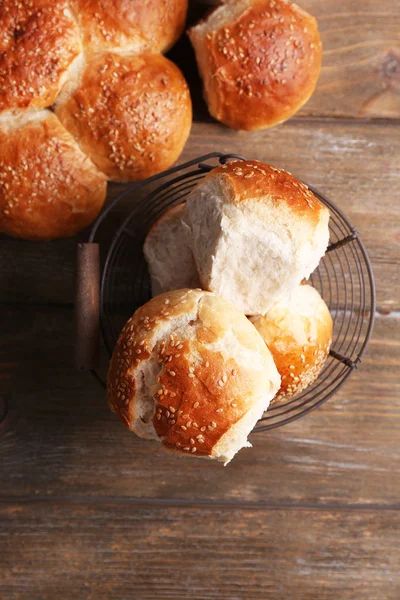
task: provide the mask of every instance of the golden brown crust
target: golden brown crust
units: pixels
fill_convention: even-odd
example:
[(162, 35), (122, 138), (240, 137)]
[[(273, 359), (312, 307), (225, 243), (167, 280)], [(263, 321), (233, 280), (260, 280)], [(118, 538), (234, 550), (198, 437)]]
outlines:
[[(111, 407), (127, 427), (135, 430), (136, 410), (136, 393), (135, 370), (155, 352), (159, 363), (163, 367), (154, 390), (155, 410), (152, 420), (155, 431), (167, 448), (182, 452), (188, 452), (203, 456), (210, 456), (215, 445), (228, 430), (245, 415), (262, 392), (269, 388), (269, 374), (265, 372), (265, 380), (257, 370), (245, 367), (233, 358), (225, 356), (223, 351), (204, 346), (220, 341), (228, 329), (233, 327), (237, 338), (243, 347), (258, 352), (267, 365), (271, 359), (261, 338), (245, 317), (224, 301), (210, 293), (196, 290), (179, 290), (157, 296), (145, 305), (139, 308), (123, 329), (112, 358), (108, 378), (108, 396)], [(189, 339), (186, 331), (178, 330), (161, 338), (155, 347), (152, 338), (154, 330), (162, 328), (162, 324), (188, 314), (194, 316), (188, 328), (193, 327), (194, 336)]]
[(291, 212), (316, 224), (319, 222), (322, 211), (328, 210), (305, 185), (285, 170), (257, 161), (248, 160), (244, 161), (232, 161), (209, 172), (206, 177), (211, 177), (217, 174), (223, 174), (233, 189), (232, 202), (244, 202), (249, 199), (253, 200), (259, 198), (261, 202), (267, 199), (277, 204), (284, 204), (289, 208)]
[(46, 0), (3, 0), (0, 4), (0, 112), (20, 108), (43, 108), (53, 103), (69, 67), (81, 51), (79, 31), (68, 8), (68, 2), (61, 0), (54, 1)]
[(105, 50), (118, 48), (138, 52), (150, 51), (155, 52), (163, 52), (173, 45), (182, 33), (185, 24), (187, 8), (187, 0), (123, 0), (70, 0), (81, 28), (85, 47), (87, 51)]
[(205, 82), (205, 92), (210, 112), (217, 119), (233, 128), (255, 130), (272, 126), (288, 119), (307, 101), (314, 91), (320, 71), (322, 58), (322, 46), (315, 19), (291, 2), (284, 0), (253, 0), (252, 5), (233, 20), (229, 25), (205, 34), (201, 30), (201, 25), (191, 29), (189, 34), (195, 49), (202, 77)]
[(138, 180), (148, 177), (169, 167), (179, 157), (189, 133), (191, 124), (191, 103), (188, 87), (179, 69), (171, 62), (161, 55), (144, 54), (139, 56), (107, 53), (93, 55), (88, 61), (79, 86), (66, 101), (61, 96), (55, 110), (65, 127), (74, 135), (84, 152), (88, 154), (96, 165), (112, 180)]
[(91, 223), (100, 211), (106, 195), (106, 179), (81, 151), (73, 139), (60, 123), (55, 115), (48, 110), (32, 115), (32, 121), (18, 123), (17, 119), (0, 124), (0, 231), (11, 236), (34, 240), (43, 240), (71, 236)]
[[(329, 309), (321, 298), (312, 314), (305, 316), (288, 311), (286, 303), (276, 302), (265, 316), (249, 317), (251, 321), (258, 331), (270, 350), (277, 368), (281, 377), (281, 386), (271, 404), (286, 401), (305, 389), (317, 379), (323, 367), (331, 346), (333, 324)], [(314, 298), (310, 298), (310, 304), (315, 302)], [(310, 288), (310, 286), (302, 284), (304, 288)]]

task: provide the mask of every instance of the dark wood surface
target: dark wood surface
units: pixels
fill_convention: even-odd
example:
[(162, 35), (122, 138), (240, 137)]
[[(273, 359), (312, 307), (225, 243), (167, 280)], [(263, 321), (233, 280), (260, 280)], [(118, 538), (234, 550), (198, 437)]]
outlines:
[[(227, 468), (204, 461), (178, 459), (128, 433), (107, 408), (103, 392), (88, 374), (74, 371), (74, 329), (73, 306), (76, 239), (36, 244), (0, 238), (0, 416), (7, 402), (9, 414), (0, 428), (0, 600), (143, 599), (311, 600), (398, 600), (400, 596), (400, 206), (400, 9), (397, 0), (305, 0), (300, 3), (318, 17), (324, 45), (324, 69), (315, 95), (293, 120), (272, 130), (249, 134), (232, 131), (212, 121), (204, 106), (190, 48), (184, 39), (170, 52), (189, 78), (195, 109), (195, 122), (181, 161), (215, 150), (239, 153), (280, 165), (324, 191), (347, 213), (368, 248), (378, 285), (376, 323), (371, 343), (358, 371), (332, 399), (314, 413), (283, 428), (252, 436), (253, 449), (242, 451)], [(191, 2), (191, 20), (200, 16), (213, 2)], [(110, 199), (119, 187), (111, 187)]]

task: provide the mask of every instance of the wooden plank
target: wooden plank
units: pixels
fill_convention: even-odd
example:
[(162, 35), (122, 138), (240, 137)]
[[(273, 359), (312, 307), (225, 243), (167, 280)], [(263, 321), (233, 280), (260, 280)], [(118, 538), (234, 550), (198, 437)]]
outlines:
[[(378, 293), (378, 308), (385, 312), (400, 309), (400, 260), (398, 227), (400, 191), (400, 138), (397, 127), (332, 123), (323, 125), (298, 123), (291, 122), (276, 130), (247, 134), (228, 130), (216, 124), (194, 124), (190, 140), (181, 158), (182, 162), (212, 151), (233, 152), (281, 166), (323, 191), (343, 209), (359, 232), (368, 250), (375, 269)], [(0, 263), (0, 303), (72, 303), (74, 295), (74, 274), (76, 239), (44, 243), (33, 243), (3, 238), (1, 242)], [(120, 187), (112, 185), (110, 194), (111, 198)], [(87, 239), (82, 233), (79, 240)], [(128, 202), (134, 202), (134, 196)]]
[[(378, 118), (395, 120), (400, 118), (400, 95), (399, 91), (400, 71), (400, 14), (397, 3), (392, 0), (383, 0), (378, 4), (373, 0), (368, 0), (363, 2), (326, 0), (302, 0), (297, 3), (317, 18), (324, 48), (322, 72), (315, 93), (308, 103), (296, 114), (295, 119), (324, 118)], [(201, 96), (201, 83), (195, 65), (195, 59), (188, 39), (184, 36), (170, 53), (170, 57), (181, 67), (189, 83), (194, 102), (194, 115), (196, 120), (210, 119), (206, 106)], [(195, 22), (209, 9), (219, 3), (218, 0), (197, 0), (192, 3), (188, 21), (189, 25)]]
[(400, 513), (395, 511), (307, 510), (244, 508), (236, 506), (204, 506), (182, 507), (139, 505), (127, 502), (73, 503), (41, 500), (31, 503), (12, 503), (0, 506), (0, 583), (3, 597), (9, 600), (46, 600), (78, 598), (97, 599), (174, 600), (192, 598), (199, 600), (253, 600), (258, 599), (339, 600), (398, 600), (400, 589)]
[(400, 319), (381, 317), (377, 320), (373, 338), (360, 368), (330, 401), (310, 415), (280, 429), (252, 435), (253, 449), (245, 449), (226, 467), (211, 462), (178, 457), (162, 450), (157, 444), (139, 439), (123, 427), (107, 407), (104, 392), (87, 373), (76, 373), (73, 368), (73, 324), (70, 310), (62, 308), (23, 308), (2, 310), (0, 363), (20, 364), (10, 398), (10, 415), (0, 435), (0, 470), (2, 483), (0, 497), (47, 495), (65, 495), (99, 497), (140, 497), (282, 502), (291, 504), (308, 503), (398, 504), (400, 496), (400, 455), (398, 442), (400, 426), (400, 384), (398, 376), (400, 361)]

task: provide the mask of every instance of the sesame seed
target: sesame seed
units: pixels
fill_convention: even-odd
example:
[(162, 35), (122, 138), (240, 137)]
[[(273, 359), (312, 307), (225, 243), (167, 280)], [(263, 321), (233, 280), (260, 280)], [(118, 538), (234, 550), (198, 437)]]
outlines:
[(205, 432), (206, 431), (206, 427), (204, 426), (203, 425), (200, 429), (201, 432)]
[(199, 402), (197, 401), (193, 404), (193, 408), (197, 408), (199, 406)]
[(170, 370), (169, 373), (171, 376), (175, 377), (176, 373), (174, 371)]
[(194, 453), (198, 450), (197, 449), (194, 445), (191, 450), (192, 453)]
[(231, 403), (231, 406), (235, 408), (237, 407), (237, 404), (235, 403)]
[(190, 438), (190, 444), (193, 445), (195, 444), (195, 440), (192, 438)]
[(194, 368), (193, 367), (189, 367), (189, 371), (190, 373), (194, 373)]
[(170, 417), (170, 413), (167, 409), (166, 413), (166, 417), (169, 418)]
[(211, 424), (212, 427), (215, 428), (217, 427), (217, 424), (216, 423), (212, 421)]
[(183, 414), (182, 417), (182, 419), (189, 419), (189, 414)]
[(217, 410), (216, 408), (216, 413), (220, 413), (224, 410), (222, 408), (218, 408)]
[(190, 378), (194, 378), (196, 376), (192, 373), (188, 373), (188, 377)]
[(157, 413), (156, 416), (157, 420), (160, 420), (161, 418), (161, 413)]
[(223, 383), (226, 383), (227, 381), (227, 376), (225, 373), (222, 378)]
[(186, 447), (188, 446), (182, 448), (184, 449), (182, 450), (186, 451), (190, 451), (190, 447)]
[(290, 369), (295, 369), (295, 366), (294, 365), (290, 365), (289, 368)]
[(187, 430), (186, 426), (182, 425), (180, 425), (180, 428), (185, 431)]
[(209, 367), (209, 363), (210, 362), (206, 361), (205, 366), (207, 369)]
[(192, 422), (192, 427), (197, 428), (198, 428), (198, 424), (196, 422)]
[(171, 413), (175, 413), (176, 409), (174, 407), (170, 406), (169, 409)]

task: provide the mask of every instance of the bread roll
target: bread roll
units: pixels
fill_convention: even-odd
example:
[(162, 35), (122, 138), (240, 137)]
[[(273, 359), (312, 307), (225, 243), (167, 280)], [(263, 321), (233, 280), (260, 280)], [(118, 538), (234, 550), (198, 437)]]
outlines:
[(211, 115), (228, 126), (239, 129), (258, 130), (275, 125), (288, 119), (309, 99), (315, 89), (321, 66), (322, 48), (316, 20), (293, 3), (285, 0), (229, 0), (189, 31), (189, 36), (194, 47), (197, 61), (204, 85), (204, 94)]
[(182, 33), (185, 24), (187, 8), (187, 0), (124, 0), (70, 0), (81, 28), (85, 47), (87, 51), (118, 49), (138, 53), (146, 51), (163, 52), (172, 46)]
[(68, 7), (68, 2), (61, 0), (3, 0), (0, 4), (0, 113), (7, 111), (14, 111), (19, 108), (43, 108), (52, 104), (58, 92), (66, 79), (73, 71), (82, 50), (78, 28)]
[(187, 229), (187, 238), (193, 254), (203, 289), (209, 290), (229, 301), (247, 315), (265, 314), (274, 302), (291, 291), (316, 268), (327, 247), (329, 236), (328, 221), (330, 212), (304, 185), (287, 172), (256, 161), (235, 161), (211, 171), (194, 189), (187, 198), (183, 220)]
[(0, 121), (0, 231), (9, 235), (34, 240), (47, 240), (62, 237), (71, 236), (91, 223), (99, 213), (106, 195), (106, 179), (82, 152), (77, 144), (51, 111), (24, 111), (20, 116)]
[(138, 309), (123, 329), (112, 357), (108, 378), (108, 396), (110, 405), (125, 425), (140, 437), (160, 441), (169, 449), (182, 454), (212, 458), (227, 463), (241, 447), (249, 446), (246, 438), (280, 387), (280, 378), (269, 351), (257, 331), (245, 317), (225, 301), (207, 292), (185, 289), (160, 295)]
[(191, 103), (188, 87), (179, 69), (162, 55), (124, 55), (105, 53), (91, 56), (78, 80), (66, 86), (57, 100), (56, 113), (66, 128), (76, 138), (82, 149), (110, 180), (140, 180), (167, 169), (178, 158), (188, 137), (191, 125)]
[(290, 296), (278, 301), (273, 305), (265, 316), (257, 316), (249, 318), (261, 335), (271, 352), (282, 380), (279, 392), (272, 402), (279, 402), (288, 400), (298, 393), (304, 390), (316, 380), (322, 369), (330, 350), (333, 324), (329, 309), (317, 291), (309, 285), (300, 285)]
[(182, 222), (184, 204), (180, 204), (169, 209), (154, 223), (145, 240), (144, 247), (144, 254), (148, 264), (151, 280), (153, 296), (169, 291), (185, 288), (197, 288), (201, 286), (191, 251), (187, 242)]

